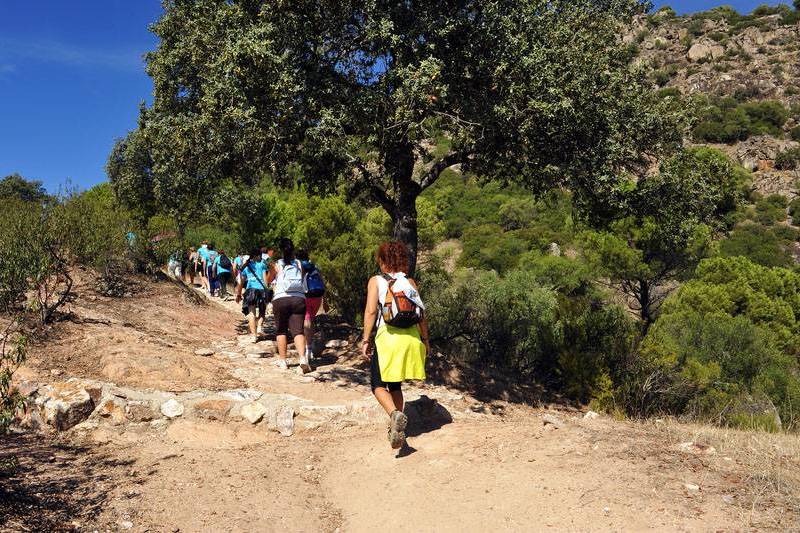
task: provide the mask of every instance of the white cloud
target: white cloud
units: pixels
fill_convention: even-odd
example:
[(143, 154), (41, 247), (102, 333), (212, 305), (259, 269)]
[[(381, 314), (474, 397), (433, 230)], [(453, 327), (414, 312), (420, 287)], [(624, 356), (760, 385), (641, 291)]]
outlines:
[(11, 60), (19, 64), (23, 64), (27, 61), (34, 61), (56, 63), (69, 66), (82, 67), (102, 68), (130, 72), (141, 72), (144, 67), (143, 51), (128, 49), (106, 49), (83, 47), (52, 41), (25, 42), (0, 40), (0, 72), (3, 72), (3, 65), (8, 66), (14, 69), (15, 64), (3, 62), (3, 60)]

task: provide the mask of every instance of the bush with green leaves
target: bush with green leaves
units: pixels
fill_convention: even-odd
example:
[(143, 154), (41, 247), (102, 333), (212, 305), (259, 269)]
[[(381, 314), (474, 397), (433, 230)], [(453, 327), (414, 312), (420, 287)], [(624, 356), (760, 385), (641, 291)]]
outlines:
[[(776, 156), (775, 165), (776, 168), (782, 170), (794, 170), (800, 167), (800, 148), (791, 148), (781, 152)], [(798, 136), (800, 136), (800, 130), (798, 130)]]
[(799, 421), (797, 410), (800, 400), (800, 331), (796, 317), (800, 315), (800, 275), (787, 269), (762, 267), (742, 257), (707, 259), (698, 266), (695, 279), (687, 283), (665, 302), (661, 316), (651, 329), (641, 345), (643, 366), (628, 391), (636, 391), (630, 398), (638, 397), (640, 401), (630, 401), (631, 405), (647, 406), (644, 414), (661, 411), (683, 414), (732, 425), (748, 425), (775, 430), (778, 418), (768, 413), (748, 412), (743, 406), (764, 405), (764, 399), (774, 406), (784, 429), (797, 429)]
[[(19, 321), (15, 319), (8, 323), (2, 332), (0, 339), (0, 435), (5, 434), (14, 418), (17, 409), (22, 406), (23, 398), (11, 383), (14, 374), (24, 361), (26, 357), (26, 349), (27, 339), (19, 330)], [(0, 470), (3, 466), (0, 460)]]
[(449, 351), (471, 365), (497, 367), (513, 371), (582, 402), (597, 400), (605, 403), (611, 394), (627, 358), (635, 329), (628, 315), (618, 306), (608, 305), (592, 287), (588, 268), (578, 260), (532, 253), (524, 255), (520, 267), (503, 275), (487, 271), (459, 269), (452, 275), (435, 266), (422, 270), (420, 277), (421, 289), (425, 298), (433, 339), (448, 346)]
[(736, 226), (727, 237), (718, 243), (718, 252), (721, 257), (744, 257), (757, 264), (767, 267), (791, 267), (794, 263), (794, 259), (790, 251), (789, 247), (794, 239), (792, 235), (786, 235), (781, 226), (769, 227), (754, 222), (745, 222)]
[(751, 136), (768, 134), (780, 138), (783, 134), (783, 127), (789, 117), (789, 111), (781, 102), (768, 100), (739, 103), (736, 98), (724, 97), (713, 97), (711, 98), (700, 98), (699, 106), (698, 121), (693, 130), (693, 138), (699, 142), (728, 143), (745, 140)]

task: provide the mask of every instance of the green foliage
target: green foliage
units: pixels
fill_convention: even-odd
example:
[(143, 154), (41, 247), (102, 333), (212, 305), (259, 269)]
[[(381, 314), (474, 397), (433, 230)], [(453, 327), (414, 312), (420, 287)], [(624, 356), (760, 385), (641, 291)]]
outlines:
[(639, 180), (623, 202), (623, 206), (603, 231), (586, 231), (582, 237), (584, 254), (601, 275), (609, 277), (634, 302), (633, 307), (640, 315), (646, 329), (653, 320), (656, 310), (667, 291), (665, 286), (687, 275), (698, 261), (708, 253), (713, 229), (727, 226), (729, 217), (741, 200), (749, 178), (746, 171), (736, 166), (721, 152), (707, 148), (695, 148), (682, 153), (663, 164), (658, 174)]
[(697, 277), (683, 286), (664, 304), (661, 317), (651, 329), (642, 346), (643, 359), (649, 369), (642, 375), (658, 376), (657, 392), (648, 402), (650, 408), (716, 420), (732, 425), (744, 423), (746, 417), (736, 405), (753, 404), (757, 398), (764, 396), (776, 407), (785, 428), (794, 429), (797, 425), (796, 405), (800, 398), (800, 375), (797, 357), (800, 338), (795, 317), (800, 309), (800, 276), (786, 269), (761, 267), (744, 258), (717, 258), (703, 261), (697, 269)]
[(800, 125), (797, 126), (796, 126), (790, 131), (790, 135), (791, 139), (795, 141), (800, 142)]
[(0, 344), (0, 436), (4, 435), (13, 419), (16, 411), (23, 403), (23, 399), (16, 389), (11, 384), (14, 373), (25, 360), (27, 340), (25, 336), (19, 333), (19, 322), (13, 321), (4, 329)]
[(105, 183), (81, 193), (74, 192), (62, 199), (52, 212), (51, 221), (56, 226), (55, 231), (61, 236), (60, 245), (71, 258), (81, 264), (91, 267), (102, 273), (107, 274), (112, 270), (125, 268), (128, 247), (125, 237), (132, 227), (132, 222), (126, 210), (120, 207), (109, 184)]
[(778, 232), (778, 227), (770, 228), (759, 224), (747, 223), (736, 227), (727, 238), (719, 243), (719, 254), (724, 257), (744, 257), (760, 265), (768, 267), (788, 267), (794, 264), (794, 259), (788, 249), (789, 242)]
[(15, 200), (26, 202), (41, 203), (48, 199), (48, 195), (42, 185), (42, 181), (29, 181), (16, 173), (7, 176), (0, 180), (0, 201)]
[[(776, 168), (782, 170), (794, 170), (800, 167), (800, 148), (792, 148), (781, 152), (776, 156), (775, 165)], [(798, 135), (800, 135), (800, 127), (796, 127), (792, 132), (793, 137), (796, 130)]]
[(698, 122), (694, 128), (693, 133), (694, 139), (699, 142), (731, 143), (741, 140), (745, 140), (753, 135), (769, 134), (778, 137), (782, 136), (782, 128), (789, 116), (789, 112), (782, 103), (775, 101), (748, 102), (739, 104), (732, 98), (714, 98), (706, 102), (699, 113)]
[(630, 52), (618, 38), (621, 27), (647, 7), (641, 0), (615, 0), (599, 6), (576, 0), (517, 0), (496, 4), (402, 4), (301, 1), (273, 9), (265, 3), (202, 1), (165, 3), (164, 16), (151, 28), (160, 40), (146, 67), (156, 87), (152, 106), (142, 109), (138, 128), (117, 144), (108, 161), (109, 176), (120, 198), (138, 214), (156, 209), (176, 219), (178, 227), (186, 227), (222, 182), (247, 187), (266, 180), (295, 185), (300, 181), (313, 192), (338, 190), (376, 202), (393, 218), (393, 234), (416, 250), (416, 198), (449, 167), (458, 164), (486, 178), (519, 183), (541, 192), (565, 181), (588, 199), (602, 199), (624, 170), (637, 172), (646, 158), (668, 153), (681, 144), (683, 115), (652, 94), (644, 71), (631, 63)]
[(435, 267), (421, 272), (421, 288), (425, 296), (433, 338), (448, 345), (450, 352), (475, 365), (507, 368), (537, 380), (580, 401), (606, 398), (613, 387), (613, 379), (628, 352), (633, 331), (631, 321), (619, 307), (603, 305), (592, 291), (586, 267), (578, 261), (566, 258), (528, 254), (521, 267), (502, 276), (492, 272), (459, 270), (452, 276)]

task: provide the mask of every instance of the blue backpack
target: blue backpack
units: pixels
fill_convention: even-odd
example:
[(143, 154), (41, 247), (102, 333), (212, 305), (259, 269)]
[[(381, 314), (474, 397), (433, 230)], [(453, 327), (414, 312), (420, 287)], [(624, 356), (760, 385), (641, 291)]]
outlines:
[(314, 268), (306, 275), (305, 282), (305, 295), (308, 297), (322, 297), (325, 293), (325, 285), (319, 270), (315, 265)]

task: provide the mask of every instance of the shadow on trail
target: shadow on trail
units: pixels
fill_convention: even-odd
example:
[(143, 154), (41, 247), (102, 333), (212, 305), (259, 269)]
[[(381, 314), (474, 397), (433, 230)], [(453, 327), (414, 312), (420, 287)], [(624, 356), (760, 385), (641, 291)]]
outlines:
[(46, 437), (33, 435), (9, 435), (2, 437), (0, 449), (0, 464), (15, 456), (19, 462), (17, 468), (0, 475), (0, 531), (70, 531), (79, 529), (72, 523), (77, 520), (83, 527), (86, 522), (97, 518), (103, 508), (112, 497), (112, 489), (121, 473), (116, 471), (131, 465), (134, 461), (123, 461), (111, 458), (93, 448), (54, 443)]
[(414, 437), (438, 430), (444, 426), (453, 422), (453, 418), (449, 411), (435, 400), (424, 395), (415, 400), (406, 402), (404, 411), (408, 417), (409, 421), (406, 431), (407, 436)]

